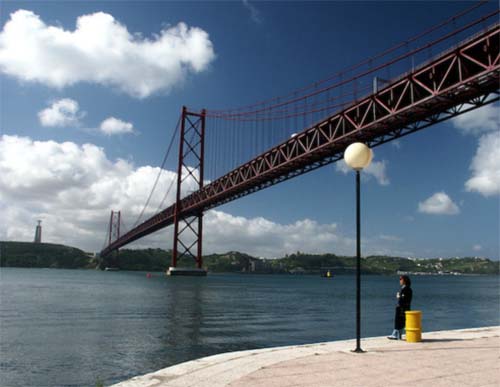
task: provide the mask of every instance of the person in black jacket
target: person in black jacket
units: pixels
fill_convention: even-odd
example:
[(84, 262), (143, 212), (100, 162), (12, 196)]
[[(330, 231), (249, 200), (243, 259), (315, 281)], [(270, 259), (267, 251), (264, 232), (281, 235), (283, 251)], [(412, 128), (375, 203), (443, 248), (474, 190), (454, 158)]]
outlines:
[(401, 288), (399, 292), (397, 292), (397, 304), (395, 312), (394, 329), (392, 334), (388, 337), (389, 339), (398, 340), (402, 338), (402, 331), (405, 326), (405, 312), (411, 309), (412, 294), (411, 283), (409, 276), (403, 274), (400, 278), (400, 284)]

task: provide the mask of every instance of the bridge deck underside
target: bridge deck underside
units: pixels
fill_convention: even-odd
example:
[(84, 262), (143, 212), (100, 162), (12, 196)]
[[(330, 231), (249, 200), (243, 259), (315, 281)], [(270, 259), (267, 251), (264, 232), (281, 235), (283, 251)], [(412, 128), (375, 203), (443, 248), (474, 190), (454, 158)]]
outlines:
[[(184, 217), (197, 215), (206, 210), (336, 161), (342, 158), (345, 148), (354, 141), (362, 141), (373, 147), (422, 129), (460, 114), (498, 100), (500, 58), (499, 51), (499, 24), (476, 36), (413, 71), (406, 74), (383, 89), (356, 102), (350, 107), (341, 111), (273, 148), (186, 197), (181, 201), (180, 210)], [(103, 256), (122, 246), (174, 223), (175, 204), (160, 212), (122, 236), (102, 251)]]

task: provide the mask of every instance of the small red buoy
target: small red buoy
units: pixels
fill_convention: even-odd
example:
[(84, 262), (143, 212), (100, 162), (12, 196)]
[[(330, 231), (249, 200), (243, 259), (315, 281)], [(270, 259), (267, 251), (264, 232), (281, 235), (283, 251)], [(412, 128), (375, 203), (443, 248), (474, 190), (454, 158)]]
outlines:
[(147, 275), (147, 278), (151, 278), (152, 277), (151, 273), (147, 273), (146, 277)]

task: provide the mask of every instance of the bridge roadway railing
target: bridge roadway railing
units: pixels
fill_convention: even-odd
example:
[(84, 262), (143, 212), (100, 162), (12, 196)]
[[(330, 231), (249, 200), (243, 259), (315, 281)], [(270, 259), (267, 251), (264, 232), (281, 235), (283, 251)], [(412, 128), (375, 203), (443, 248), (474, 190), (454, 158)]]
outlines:
[[(487, 30), (459, 44), (413, 71), (407, 73), (380, 90), (356, 102), (351, 106), (333, 115), (269, 150), (182, 199), (180, 211), (184, 217), (199, 214), (204, 211), (336, 161), (342, 158), (345, 149), (351, 142), (362, 141), (373, 147), (414, 132), (499, 99), (499, 80), (500, 58), (499, 52), (500, 28), (497, 24)], [(104, 255), (122, 246), (174, 223), (175, 205), (172, 205), (131, 230), (112, 243), (100, 253)]]

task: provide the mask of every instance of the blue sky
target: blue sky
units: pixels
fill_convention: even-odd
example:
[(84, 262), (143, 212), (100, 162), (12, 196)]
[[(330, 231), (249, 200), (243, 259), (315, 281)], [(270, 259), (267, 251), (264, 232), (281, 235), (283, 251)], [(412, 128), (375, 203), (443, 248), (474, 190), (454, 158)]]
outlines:
[[(0, 133), (0, 209), (7, 219), (0, 227), (0, 240), (32, 240), (37, 219), (43, 219), (45, 241), (69, 244), (89, 250), (101, 249), (110, 209), (120, 209), (127, 224), (134, 222), (152, 186), (183, 104), (193, 109), (231, 108), (281, 95), (324, 78), (408, 38), (472, 5), (468, 2), (145, 2), (7, 1), (1, 3), (0, 30)], [(424, 257), (481, 256), (499, 259), (499, 222), (500, 160), (493, 154), (486, 162), (478, 156), (479, 149), (495, 153), (498, 142), (498, 106), (491, 106), (475, 111), (472, 119), (446, 122), (375, 149), (376, 171), (363, 179), (363, 253)], [(205, 216), (205, 252), (243, 251), (260, 256), (278, 256), (297, 251), (354, 255), (354, 175), (333, 164), (217, 208)], [(112, 55), (125, 30), (141, 44), (158, 42), (163, 31), (180, 38), (176, 49), (157, 47), (158, 57), (152, 47), (139, 49), (133, 57), (127, 47), (119, 54), (128, 58), (124, 63)], [(139, 247), (150, 246), (171, 247), (171, 230), (164, 230), (135, 244)], [(158, 189), (164, 192), (176, 169), (175, 157), (169, 158)], [(486, 163), (488, 171), (488, 188), (466, 185)], [(79, 41), (68, 38), (75, 31), (77, 18), (84, 16), (91, 26)], [(497, 3), (485, 4), (469, 20), (496, 9)], [(152, 203), (158, 205), (164, 193), (157, 193)], [(14, 34), (8, 34), (8, 25), (18, 28)], [(98, 16), (108, 21), (95, 25)], [(181, 21), (185, 26), (184, 36), (179, 30)], [(155, 66), (166, 58), (164, 67)], [(99, 31), (97, 25), (110, 27)]]

